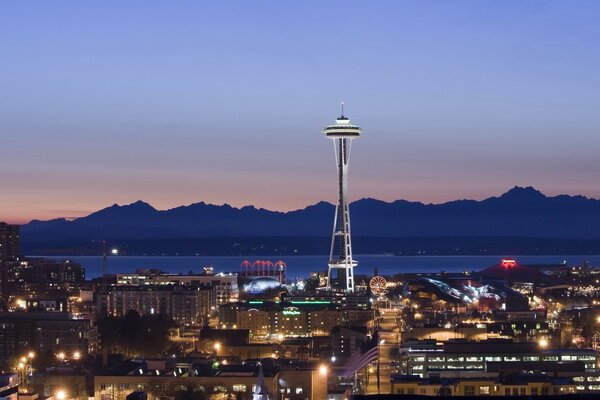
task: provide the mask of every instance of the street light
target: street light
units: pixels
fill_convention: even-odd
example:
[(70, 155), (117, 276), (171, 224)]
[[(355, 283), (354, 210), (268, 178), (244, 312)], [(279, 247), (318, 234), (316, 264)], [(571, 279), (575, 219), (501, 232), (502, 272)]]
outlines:
[(546, 348), (548, 345), (548, 340), (544, 338), (541, 338), (538, 343), (541, 348)]
[(119, 252), (117, 248), (113, 248), (112, 250), (111, 248), (111, 254), (114, 255), (118, 255)]
[(61, 352), (57, 354), (57, 358), (62, 361), (63, 360), (64, 360), (66, 356), (64, 352)]
[(328, 368), (325, 364), (321, 364), (319, 368), (319, 372), (322, 376), (326, 376), (328, 372)]
[(81, 353), (78, 351), (77, 351), (73, 354), (73, 358), (76, 360), (79, 360), (81, 356)]
[(63, 390), (58, 390), (55, 395), (56, 400), (65, 400), (66, 398), (66, 392)]

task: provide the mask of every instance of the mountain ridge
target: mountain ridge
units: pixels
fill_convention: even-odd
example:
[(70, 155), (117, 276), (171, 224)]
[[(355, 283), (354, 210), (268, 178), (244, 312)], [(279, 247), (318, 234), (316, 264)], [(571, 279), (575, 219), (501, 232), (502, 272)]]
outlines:
[[(390, 202), (372, 198), (362, 198), (350, 204), (353, 234), (362, 237), (388, 237), (509, 236), (566, 238), (581, 239), (600, 238), (600, 200), (578, 195), (547, 196), (533, 187), (516, 186), (504, 193), (481, 200), (462, 199), (436, 204), (399, 199)], [(238, 208), (227, 204), (217, 205), (200, 202), (159, 210), (146, 202), (139, 200), (125, 205), (114, 204), (74, 220), (59, 218), (47, 221), (34, 220), (22, 226), (22, 241), (27, 242), (41, 242), (50, 238), (55, 239), (139, 239), (225, 237), (327, 236), (331, 231), (335, 206), (323, 200), (300, 209), (283, 212), (264, 209), (249, 205)]]

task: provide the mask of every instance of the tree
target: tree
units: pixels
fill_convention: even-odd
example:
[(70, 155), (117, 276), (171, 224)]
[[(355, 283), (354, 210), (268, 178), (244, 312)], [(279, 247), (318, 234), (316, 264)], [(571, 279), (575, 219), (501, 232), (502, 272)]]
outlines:
[(130, 310), (125, 317), (109, 317), (101, 319), (97, 323), (101, 346), (107, 348), (112, 351), (132, 356), (152, 356), (161, 355), (170, 347), (169, 336), (169, 332), (175, 325), (173, 320), (169, 317), (158, 315), (152, 315), (140, 316), (136, 311)]

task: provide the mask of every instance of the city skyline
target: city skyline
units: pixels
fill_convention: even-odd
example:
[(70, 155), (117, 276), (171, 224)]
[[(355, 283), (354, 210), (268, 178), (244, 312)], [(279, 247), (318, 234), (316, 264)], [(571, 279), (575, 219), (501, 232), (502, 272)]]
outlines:
[(339, 102), (345, 100), (347, 117), (359, 121), (368, 133), (353, 156), (351, 201), (367, 196), (389, 201), (400, 199), (437, 203), (463, 198), (480, 199), (496, 195), (514, 186), (533, 186), (549, 195), (567, 194), (600, 197), (595, 181), (600, 165), (594, 150), (600, 143), (595, 131), (600, 119), (595, 109), (600, 100), (595, 71), (600, 68), (600, 53), (596, 50), (600, 29), (595, 22), (600, 6), (593, 2), (507, 2), (486, 5), (469, 1), (457, 3), (419, 2), (384, 2), (366, 9), (353, 2), (324, 4), (305, 3), (304, 7), (267, 3), (234, 3), (224, 6), (184, 3), (176, 9), (162, 2), (119, 4), (109, 2), (91, 7), (75, 3), (47, 4), (4, 3), (0, 7), (0, 42), (6, 62), (0, 64), (0, 166), (4, 172), (0, 178), (0, 220), (22, 223), (34, 219), (83, 216), (114, 203), (125, 204), (141, 199), (161, 209), (202, 201), (215, 204), (248, 205), (287, 212), (322, 200), (335, 202), (335, 175), (328, 145), (322, 141), (321, 127), (339, 115)]

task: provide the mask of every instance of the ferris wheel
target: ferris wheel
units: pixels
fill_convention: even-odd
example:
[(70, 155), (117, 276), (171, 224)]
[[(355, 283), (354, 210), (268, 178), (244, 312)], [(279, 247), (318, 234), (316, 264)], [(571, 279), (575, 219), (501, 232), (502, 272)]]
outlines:
[(384, 293), (386, 288), (386, 280), (381, 276), (375, 276), (369, 281), (369, 286), (373, 294), (380, 295)]

